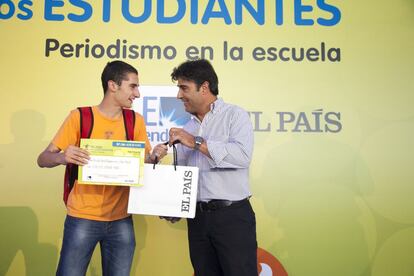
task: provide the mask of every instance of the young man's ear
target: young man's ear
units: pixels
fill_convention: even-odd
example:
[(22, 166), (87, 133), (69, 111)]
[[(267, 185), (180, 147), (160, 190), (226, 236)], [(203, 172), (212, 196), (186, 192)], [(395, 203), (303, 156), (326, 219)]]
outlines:
[(111, 91), (116, 91), (118, 89), (118, 85), (115, 81), (111, 80), (109, 80), (108, 83), (108, 90)]

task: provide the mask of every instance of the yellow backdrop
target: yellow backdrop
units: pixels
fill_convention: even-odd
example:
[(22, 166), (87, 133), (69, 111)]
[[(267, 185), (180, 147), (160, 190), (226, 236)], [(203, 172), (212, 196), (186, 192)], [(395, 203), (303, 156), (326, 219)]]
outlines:
[[(345, 1), (334, 0), (256, 1), (188, 1), (137, 0), (123, 1), (9, 1), (0, 1), (0, 93), (1, 97), (0, 122), (0, 275), (54, 275), (61, 244), (65, 211), (62, 199), (63, 168), (41, 169), (36, 166), (36, 157), (47, 145), (70, 110), (78, 106), (98, 104), (102, 97), (100, 74), (106, 62), (114, 58), (125, 60), (139, 69), (141, 85), (172, 85), (169, 75), (173, 67), (190, 57), (203, 56), (211, 60), (219, 76), (221, 97), (248, 110), (255, 128), (255, 150), (251, 170), (252, 203), (256, 212), (259, 247), (277, 258), (290, 275), (341, 276), (413, 275), (414, 228), (413, 171), (414, 157), (414, 79), (414, 2), (409, 0)], [(153, 217), (134, 216), (137, 246), (132, 275), (192, 275), (187, 246), (185, 221), (172, 225)], [(95, 252), (87, 276), (101, 275), (99, 252)], [(261, 275), (273, 275), (268, 270)]]

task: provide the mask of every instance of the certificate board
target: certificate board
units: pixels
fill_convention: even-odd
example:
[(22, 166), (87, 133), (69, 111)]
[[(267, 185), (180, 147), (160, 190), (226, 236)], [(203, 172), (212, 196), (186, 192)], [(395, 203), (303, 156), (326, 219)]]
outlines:
[(143, 170), (145, 155), (145, 142), (131, 141), (106, 140), (102, 139), (81, 139), (80, 143), (80, 147), (88, 151), (90, 155), (90, 159), (87, 165), (83, 166), (79, 166), (78, 177), (78, 184), (84, 184), (107, 185), (130, 186), (139, 186), (143, 185)]

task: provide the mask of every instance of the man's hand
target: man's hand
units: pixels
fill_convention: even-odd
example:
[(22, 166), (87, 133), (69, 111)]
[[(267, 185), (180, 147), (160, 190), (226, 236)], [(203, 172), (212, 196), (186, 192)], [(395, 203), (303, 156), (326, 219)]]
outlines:
[(174, 223), (178, 222), (181, 218), (177, 217), (169, 217), (161, 216), (158, 218), (163, 219), (164, 219), (172, 223)]
[(60, 162), (58, 163), (65, 165), (69, 163), (70, 163), (82, 166), (87, 165), (89, 158), (90, 160), (89, 152), (86, 150), (73, 145), (71, 145), (59, 156), (62, 159), (58, 161)]
[(71, 145), (63, 152), (56, 146), (51, 142), (46, 149), (39, 155), (37, 162), (40, 167), (46, 167), (51, 168), (60, 165), (66, 165), (70, 163), (83, 166), (87, 164), (89, 159), (90, 159), (89, 154), (87, 151), (76, 146)]
[(167, 145), (163, 144), (159, 144), (155, 146), (150, 157), (150, 161), (154, 162), (155, 160), (160, 161), (163, 157), (167, 155), (168, 151), (168, 149)]
[[(169, 132), (169, 144), (170, 146), (176, 142), (180, 142), (183, 145), (191, 149), (195, 149), (195, 136), (180, 128), (171, 128)], [(200, 152), (206, 156), (211, 159), (212, 158), (208, 149), (208, 147), (206, 141), (205, 141), (196, 149)]]
[(169, 143), (170, 147), (175, 141), (178, 141), (185, 146), (186, 146), (190, 148), (194, 148), (195, 146), (195, 140), (194, 136), (184, 130), (180, 128), (171, 128), (169, 132)]

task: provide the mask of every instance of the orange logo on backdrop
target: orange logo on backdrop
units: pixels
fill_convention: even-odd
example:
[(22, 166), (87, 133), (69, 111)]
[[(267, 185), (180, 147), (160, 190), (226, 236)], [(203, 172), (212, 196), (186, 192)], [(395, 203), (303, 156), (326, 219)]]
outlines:
[(258, 268), (259, 276), (288, 276), (287, 272), (286, 271), (280, 262), (271, 254), (263, 249), (259, 248), (258, 249), (257, 253), (258, 263)]

